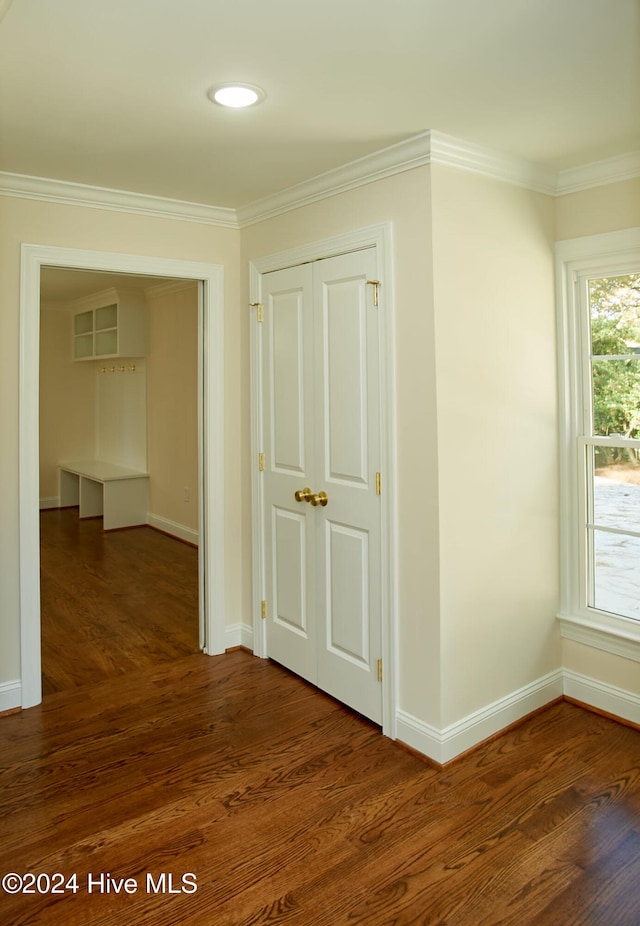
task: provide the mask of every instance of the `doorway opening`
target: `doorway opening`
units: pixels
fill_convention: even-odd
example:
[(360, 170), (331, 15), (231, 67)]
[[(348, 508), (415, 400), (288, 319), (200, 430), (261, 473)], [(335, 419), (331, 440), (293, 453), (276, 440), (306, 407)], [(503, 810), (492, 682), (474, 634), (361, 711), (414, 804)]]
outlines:
[(20, 317), (20, 548), (21, 703), (24, 708), (39, 703), (42, 696), (41, 672), (40, 566), (39, 547), (40, 508), (39, 435), (40, 332), (40, 297), (41, 275), (45, 268), (139, 275), (157, 284), (168, 278), (181, 281), (197, 281), (199, 294), (198, 317), (198, 385), (199, 503), (198, 508), (200, 641), (205, 653), (214, 654), (225, 651), (224, 603), (223, 471), (223, 269), (221, 265), (41, 246), (23, 245)]
[[(41, 269), (40, 360), (40, 519), (42, 696), (142, 669), (150, 671), (161, 662), (198, 652), (204, 645), (204, 629), (199, 619), (199, 530), (198, 325), (199, 285), (196, 281), (47, 267)], [(82, 472), (109, 479), (101, 484)]]

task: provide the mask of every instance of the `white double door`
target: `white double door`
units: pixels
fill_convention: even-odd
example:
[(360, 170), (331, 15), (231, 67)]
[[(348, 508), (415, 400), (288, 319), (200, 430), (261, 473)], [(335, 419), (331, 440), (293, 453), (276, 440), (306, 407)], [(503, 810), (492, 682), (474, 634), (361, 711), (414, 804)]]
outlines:
[(264, 478), (265, 574), (267, 613), (267, 655), (379, 724), (382, 720), (381, 647), (381, 512), (379, 482), (381, 452), (379, 352), (380, 323), (376, 281), (376, 249), (372, 248), (266, 274), (262, 278), (262, 397), (265, 462)]

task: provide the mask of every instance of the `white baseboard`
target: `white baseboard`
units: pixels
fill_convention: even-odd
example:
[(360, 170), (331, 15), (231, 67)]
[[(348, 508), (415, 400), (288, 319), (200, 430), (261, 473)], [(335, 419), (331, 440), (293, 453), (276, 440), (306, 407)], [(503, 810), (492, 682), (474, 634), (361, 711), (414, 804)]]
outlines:
[(416, 717), (398, 708), (396, 715), (396, 739), (439, 764), (443, 764), (441, 744), (441, 734), (439, 730)]
[(10, 682), (0, 683), (0, 713), (17, 708), (21, 707), (22, 701), (22, 690), (20, 680), (16, 680)]
[[(147, 515), (147, 522), (150, 526), (154, 527), (163, 532), (197, 546), (199, 545), (199, 532), (195, 530), (163, 517), (149, 513)], [(59, 508), (59, 497), (40, 498), (40, 510)]]
[(244, 623), (236, 623), (225, 628), (225, 649), (241, 646), (253, 652), (253, 629), (251, 625)]
[(192, 544), (198, 547), (199, 541), (199, 531), (190, 528), (154, 514), (147, 513), (147, 522), (150, 526), (154, 527), (163, 532)]
[(598, 680), (564, 669), (564, 694), (568, 697), (592, 707), (632, 723), (640, 725), (640, 695), (617, 687), (611, 686)]
[(51, 509), (60, 507), (60, 501), (58, 496), (54, 497), (40, 498), (39, 506), (41, 510)]
[(563, 671), (559, 669), (440, 730), (401, 710), (397, 711), (397, 738), (401, 741), (442, 765), (534, 711), (563, 695)]

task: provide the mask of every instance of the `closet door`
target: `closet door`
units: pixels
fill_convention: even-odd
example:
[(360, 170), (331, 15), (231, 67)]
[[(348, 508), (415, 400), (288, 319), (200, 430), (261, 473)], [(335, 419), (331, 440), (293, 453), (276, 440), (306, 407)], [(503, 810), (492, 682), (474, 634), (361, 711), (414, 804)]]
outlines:
[(376, 252), (372, 248), (263, 276), (264, 334), (263, 383), (264, 427), (266, 439), (265, 504), (268, 623), (268, 655), (380, 724), (382, 717), (382, 694), (378, 674), (380, 643), (381, 511), (375, 483), (380, 459), (379, 338), (378, 309), (374, 304), (374, 289), (367, 281), (376, 279)]
[(265, 455), (264, 502), (267, 614), (267, 640), (269, 656), (310, 681), (316, 682), (316, 641), (315, 510), (308, 503), (296, 501), (295, 492), (312, 485), (315, 474), (313, 312), (311, 265), (305, 265), (263, 275), (262, 283), (263, 321), (262, 339), (263, 353), (262, 413)]

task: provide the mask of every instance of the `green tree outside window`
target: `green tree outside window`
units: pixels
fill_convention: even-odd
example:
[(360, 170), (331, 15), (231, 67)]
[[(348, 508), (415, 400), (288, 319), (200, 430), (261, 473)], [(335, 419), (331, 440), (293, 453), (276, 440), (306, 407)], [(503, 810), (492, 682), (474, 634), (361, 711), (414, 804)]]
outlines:
[(640, 438), (640, 273), (622, 277), (613, 277), (593, 280), (589, 282), (592, 368), (593, 434), (605, 436), (614, 434), (629, 438)]

